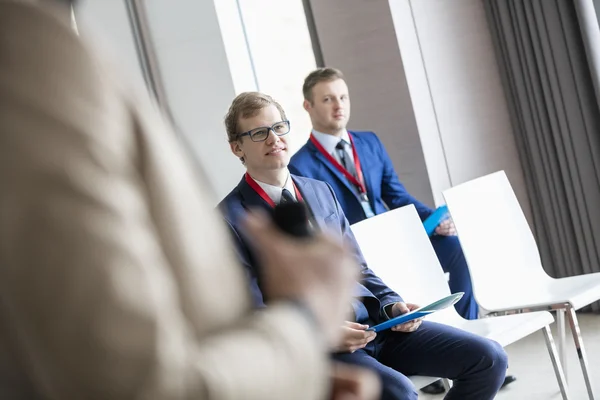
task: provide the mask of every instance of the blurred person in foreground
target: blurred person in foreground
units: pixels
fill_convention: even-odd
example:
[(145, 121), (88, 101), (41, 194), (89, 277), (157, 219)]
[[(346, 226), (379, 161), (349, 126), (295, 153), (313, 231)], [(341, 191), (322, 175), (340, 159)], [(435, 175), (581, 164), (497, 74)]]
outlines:
[(0, 399), (130, 399), (269, 400), (376, 399), (379, 381), (370, 373), (329, 363), (328, 350), (338, 340), (356, 267), (339, 243), (321, 234), (316, 240), (302, 243), (279, 233), (265, 216), (249, 217), (246, 226), (260, 250), (275, 243), (277, 248), (258, 252), (265, 266), (265, 290), (274, 299), (270, 309), (253, 313), (241, 266), (236, 261), (221, 224), (176, 139), (153, 106), (145, 91), (132, 90), (112, 67), (70, 29), (70, 2), (0, 0)]

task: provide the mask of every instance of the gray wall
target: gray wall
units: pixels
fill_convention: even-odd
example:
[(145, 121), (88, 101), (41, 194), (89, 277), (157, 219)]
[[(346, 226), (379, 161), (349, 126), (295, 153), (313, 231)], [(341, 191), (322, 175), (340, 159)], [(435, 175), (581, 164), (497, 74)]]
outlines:
[[(444, 162), (428, 162), (430, 175), (440, 174), (440, 169), (444, 169), (448, 177), (448, 183), (438, 182), (433, 187), (434, 195), (438, 196), (445, 188), (500, 170), (505, 170), (525, 212), (529, 216), (530, 207), (504, 93), (483, 3), (478, 0), (456, 0), (451, 3), (443, 0), (391, 0), (402, 56), (406, 63), (417, 64), (425, 71), (426, 80), (414, 75), (413, 68), (408, 68), (414, 109), (419, 111), (424, 105), (416, 100), (419, 92), (428, 92), (433, 106), (432, 112), (420, 116), (434, 121), (438, 131), (420, 129), (423, 146), (427, 155), (435, 145), (441, 146)], [(412, 23), (412, 29), (418, 38), (418, 46), (409, 46), (409, 36), (403, 32), (409, 25), (406, 16), (409, 12)]]
[[(420, 56), (427, 74), (428, 87), (435, 110), (434, 117), (437, 123), (450, 187), (499, 170), (505, 170), (527, 216), (530, 217), (530, 207), (521, 166), (512, 129), (510, 118), (483, 3), (478, 0), (456, 0), (452, 2), (441, 0), (410, 0), (412, 16), (419, 39), (421, 53), (404, 53), (404, 46), (400, 46), (405, 60), (412, 60)], [(434, 194), (438, 194), (447, 187), (433, 187)], [(428, 138), (422, 133), (423, 146)], [(407, 0), (390, 0), (394, 2), (407, 2)]]

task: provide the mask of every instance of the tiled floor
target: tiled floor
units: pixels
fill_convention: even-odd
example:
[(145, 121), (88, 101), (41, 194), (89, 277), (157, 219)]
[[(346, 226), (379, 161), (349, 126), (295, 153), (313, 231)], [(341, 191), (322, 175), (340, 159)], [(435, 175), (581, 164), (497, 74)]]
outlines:
[[(518, 380), (501, 391), (496, 398), (500, 400), (560, 400), (561, 398), (558, 386), (542, 333), (540, 332), (532, 335), (507, 347), (509, 358), (509, 373), (517, 376)], [(587, 354), (596, 397), (600, 399), (600, 315), (584, 314), (579, 315), (581, 329)], [(580, 366), (569, 329), (567, 328), (568, 355), (567, 364), (567, 376), (571, 400), (584, 400), (588, 398)], [(443, 395), (434, 396), (422, 394), (419, 399), (426, 400), (443, 400)], [(556, 341), (556, 334), (553, 328), (554, 337)]]

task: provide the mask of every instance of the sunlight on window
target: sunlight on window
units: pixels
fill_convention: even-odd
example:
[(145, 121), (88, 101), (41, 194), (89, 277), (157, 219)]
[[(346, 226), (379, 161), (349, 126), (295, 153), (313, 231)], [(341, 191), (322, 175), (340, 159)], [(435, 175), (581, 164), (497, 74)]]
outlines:
[(304, 79), (309, 72), (316, 68), (316, 64), (304, 11), (302, 0), (214, 0), (236, 92), (240, 92), (257, 89), (272, 96), (282, 104), (291, 123), (290, 149), (293, 153), (307, 141), (311, 127), (310, 120), (303, 108), (302, 85)]

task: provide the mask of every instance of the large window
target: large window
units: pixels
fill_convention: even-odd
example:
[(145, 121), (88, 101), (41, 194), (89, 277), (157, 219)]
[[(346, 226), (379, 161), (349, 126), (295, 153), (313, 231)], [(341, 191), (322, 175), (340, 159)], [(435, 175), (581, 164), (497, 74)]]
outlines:
[(303, 101), (301, 88), (303, 80), (310, 71), (317, 68), (303, 6), (302, 0), (214, 0), (236, 93), (253, 90), (258, 90), (272, 96), (282, 104), (292, 124), (292, 135), (290, 139), (291, 150), (295, 151), (307, 140), (311, 127), (310, 120), (302, 105)]

